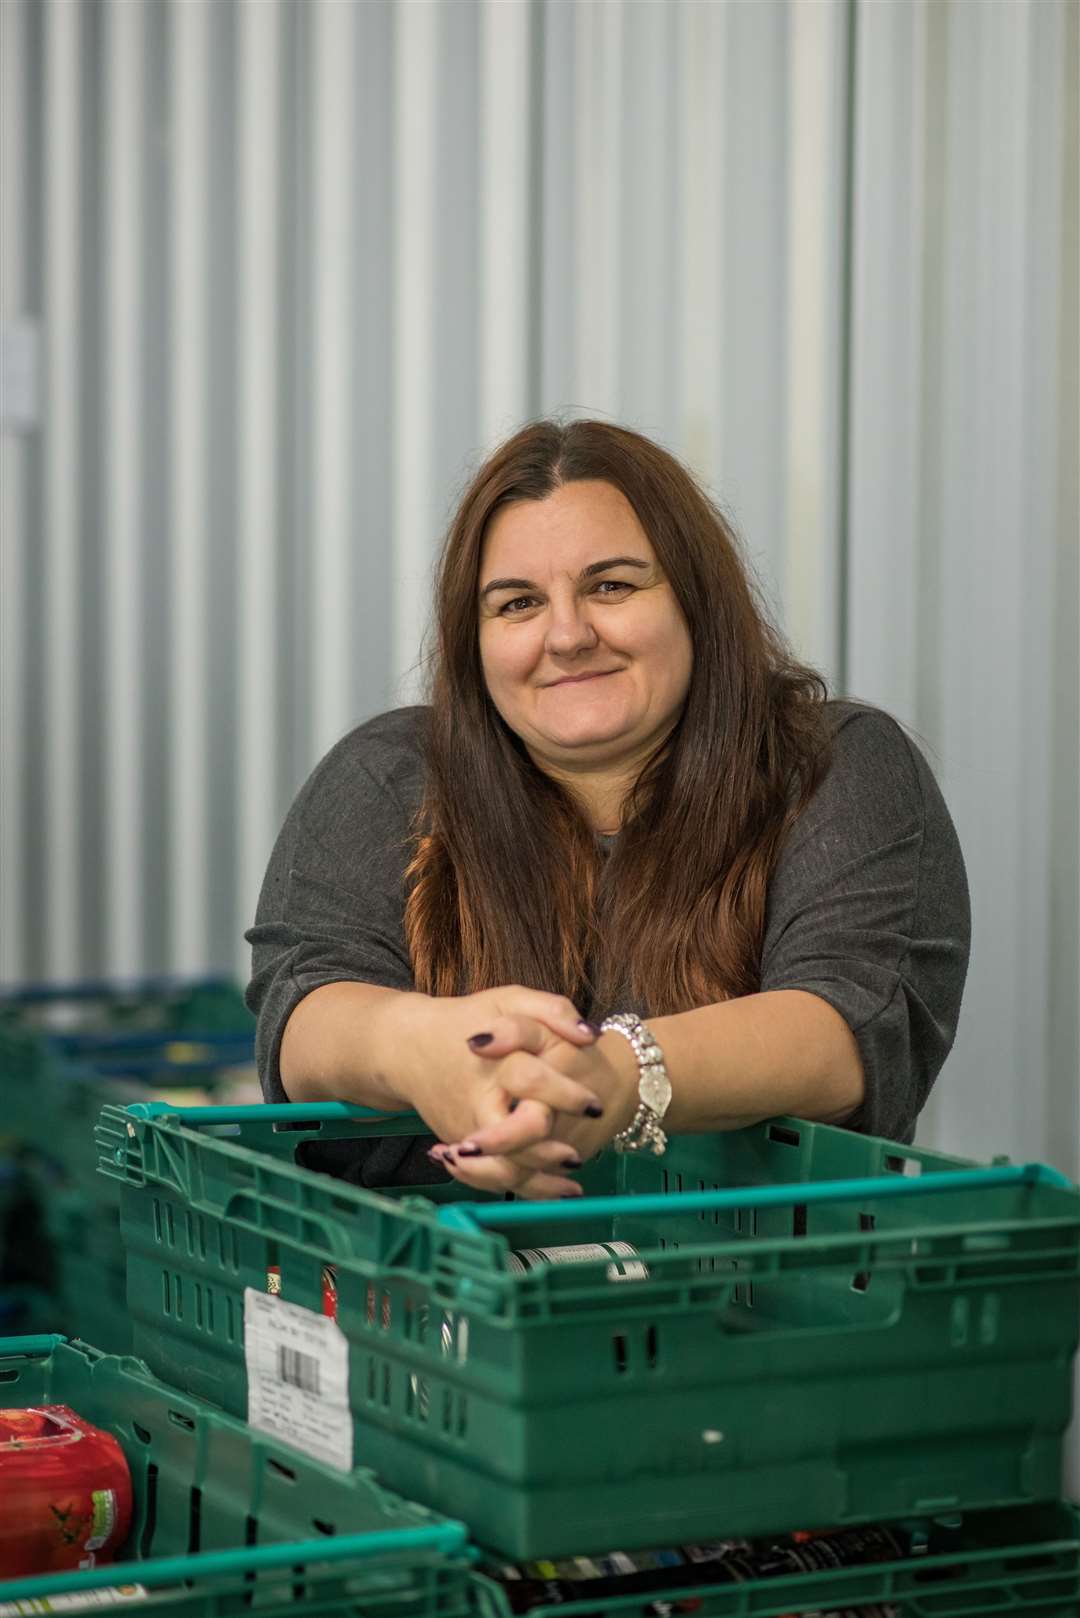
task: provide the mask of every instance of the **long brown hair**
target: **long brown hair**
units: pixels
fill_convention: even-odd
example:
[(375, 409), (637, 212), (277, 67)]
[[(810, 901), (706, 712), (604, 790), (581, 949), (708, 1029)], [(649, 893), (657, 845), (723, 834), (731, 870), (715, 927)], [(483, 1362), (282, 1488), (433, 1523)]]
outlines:
[[(565, 993), (594, 1015), (629, 1007), (659, 1016), (755, 991), (759, 987), (767, 886), (785, 834), (827, 768), (825, 683), (817, 673), (795, 662), (762, 608), (732, 530), (686, 469), (671, 455), (633, 431), (596, 421), (538, 422), (523, 427), (489, 457), (468, 486), (449, 530), (438, 573), (427, 737), (427, 783), (407, 878), (406, 931), (417, 989), (442, 996), (515, 983)], [(606, 861), (578, 805), (566, 790), (536, 767), (487, 694), (480, 661), (478, 619), (479, 568), (486, 529), (494, 511), (515, 500), (542, 500), (565, 482), (603, 479), (623, 492), (646, 533), (689, 625), (694, 665), (684, 710), (673, 730), (642, 769), (626, 806), (619, 839)]]

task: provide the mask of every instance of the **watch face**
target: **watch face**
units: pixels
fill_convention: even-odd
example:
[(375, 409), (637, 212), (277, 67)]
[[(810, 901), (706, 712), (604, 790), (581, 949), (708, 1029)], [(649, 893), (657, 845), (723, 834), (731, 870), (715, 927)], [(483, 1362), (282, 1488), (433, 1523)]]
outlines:
[(670, 1102), (672, 1093), (670, 1082), (667, 1076), (647, 1071), (641, 1078), (639, 1092), (641, 1098), (659, 1117), (663, 1116)]

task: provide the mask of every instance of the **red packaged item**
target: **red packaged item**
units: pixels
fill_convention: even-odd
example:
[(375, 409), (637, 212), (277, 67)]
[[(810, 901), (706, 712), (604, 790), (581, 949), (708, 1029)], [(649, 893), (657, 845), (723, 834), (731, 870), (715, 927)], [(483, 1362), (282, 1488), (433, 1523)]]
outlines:
[(0, 1515), (0, 1578), (95, 1566), (113, 1561), (128, 1536), (132, 1512), (132, 1486), (127, 1462), (117, 1440), (63, 1405), (0, 1410), (0, 1495), (4, 1503)]
[[(337, 1320), (337, 1300), (336, 1273), (332, 1267), (324, 1266), (322, 1270), (322, 1314), (332, 1319)], [(279, 1296), (281, 1292), (281, 1273), (280, 1266), (274, 1265), (267, 1269), (267, 1292), (272, 1295)]]

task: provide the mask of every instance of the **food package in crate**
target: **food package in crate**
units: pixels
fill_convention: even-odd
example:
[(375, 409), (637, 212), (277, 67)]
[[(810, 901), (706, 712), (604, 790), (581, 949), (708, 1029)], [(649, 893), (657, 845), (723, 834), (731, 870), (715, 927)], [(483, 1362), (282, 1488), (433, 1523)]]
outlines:
[(118, 1441), (62, 1404), (0, 1410), (0, 1485), (5, 1504), (0, 1517), (0, 1575), (7, 1576), (88, 1567), (112, 1561), (128, 1535), (132, 1511), (132, 1487), (128, 1466)]

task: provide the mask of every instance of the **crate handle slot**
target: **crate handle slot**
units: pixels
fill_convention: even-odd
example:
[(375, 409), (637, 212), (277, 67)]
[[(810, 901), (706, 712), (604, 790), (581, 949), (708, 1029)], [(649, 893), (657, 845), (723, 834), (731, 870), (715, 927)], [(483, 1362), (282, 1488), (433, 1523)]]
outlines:
[(338, 1102), (266, 1104), (227, 1106), (201, 1106), (183, 1107), (164, 1102), (136, 1102), (127, 1106), (126, 1111), (134, 1117), (149, 1120), (176, 1117), (184, 1126), (197, 1127), (204, 1124), (263, 1122), (320, 1123), (324, 1121), (353, 1120), (359, 1122), (416, 1117), (419, 1132), (426, 1134), (430, 1132), (419, 1116), (408, 1111), (392, 1113)]
[[(318, 1211), (264, 1195), (257, 1196), (247, 1190), (236, 1190), (224, 1199), (221, 1210), (223, 1216), (270, 1240), (280, 1239), (322, 1244), (328, 1254), (336, 1256), (340, 1251), (335, 1238), (335, 1227), (327, 1223)], [(278, 1219), (272, 1224), (259, 1216), (267, 1210)]]
[(780, 1207), (801, 1204), (875, 1200), (1003, 1186), (1042, 1184), (1075, 1191), (1068, 1177), (1048, 1165), (1034, 1163), (958, 1171), (933, 1172), (914, 1179), (887, 1177), (800, 1183), (718, 1191), (577, 1198), (554, 1202), (456, 1203), (438, 1209), (438, 1222), (453, 1229), (474, 1232), (485, 1227), (571, 1221), (595, 1217), (684, 1215), (706, 1211)]
[(434, 1550), (446, 1555), (464, 1551), (467, 1532), (461, 1523), (448, 1521), (430, 1526), (345, 1535), (331, 1540), (321, 1538), (282, 1544), (105, 1565), (99, 1568), (30, 1576), (0, 1583), (0, 1600), (7, 1602), (130, 1584), (158, 1587), (187, 1580), (200, 1584), (214, 1576), (292, 1567), (310, 1563), (325, 1563), (419, 1550)]

